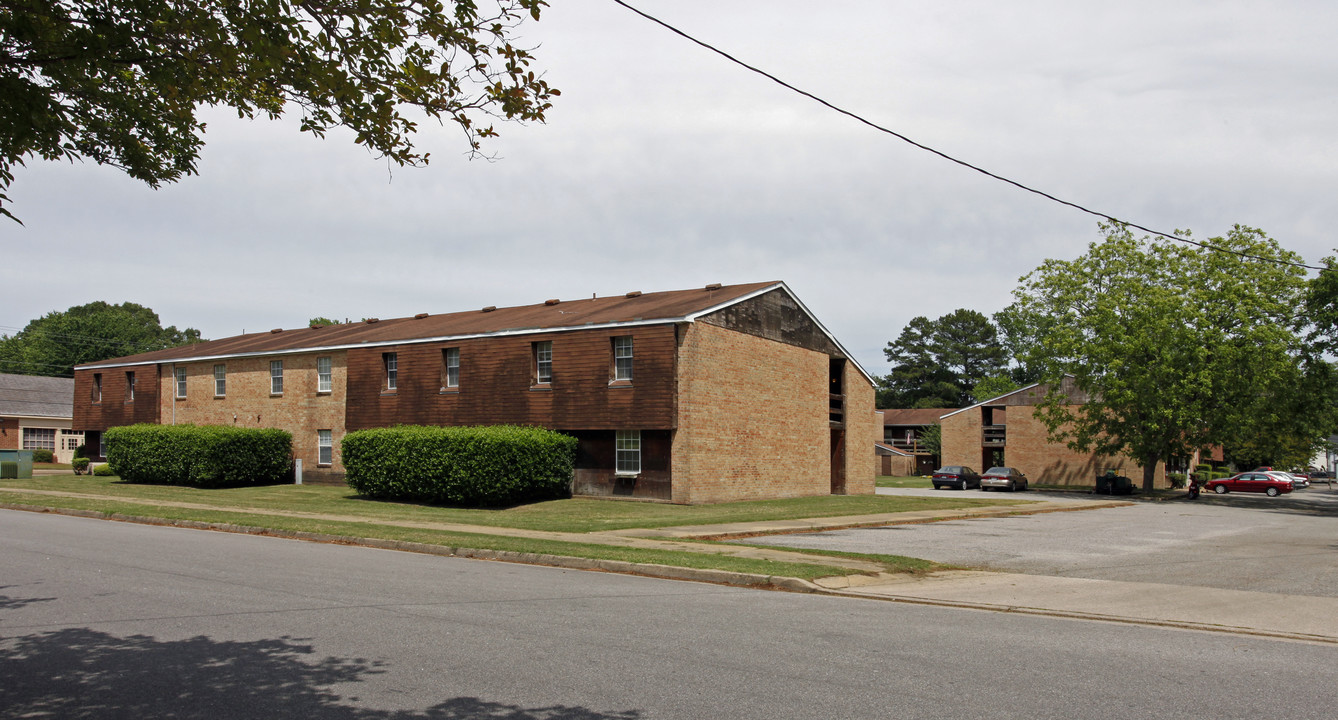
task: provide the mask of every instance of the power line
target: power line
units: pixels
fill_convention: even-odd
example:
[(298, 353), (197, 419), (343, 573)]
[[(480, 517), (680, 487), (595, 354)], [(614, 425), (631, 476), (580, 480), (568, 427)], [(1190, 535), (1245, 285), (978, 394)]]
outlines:
[(738, 59), (728, 53), (693, 36), (621, 0), (611, 0), (616, 4), (742, 67), (766, 78), (793, 92), (808, 98), (828, 108), (881, 132), (897, 138), (917, 148), (1006, 184), (1091, 215), (1171, 240), (1213, 251), (1227, 253), (1250, 259), (1307, 269), (1324, 271), (1328, 268), (1255, 255), (1194, 240), (1142, 226), (1052, 195), (954, 157), (916, 141), (900, 133), (876, 123), (784, 81), (774, 75)]

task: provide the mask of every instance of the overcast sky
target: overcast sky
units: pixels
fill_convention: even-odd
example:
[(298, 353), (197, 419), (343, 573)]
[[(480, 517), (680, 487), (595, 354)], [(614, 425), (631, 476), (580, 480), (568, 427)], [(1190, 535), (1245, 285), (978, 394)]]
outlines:
[[(0, 219), (0, 333), (12, 334), (36, 316), (96, 300), (137, 302), (157, 310), (165, 325), (199, 328), (207, 339), (304, 324), (310, 317), (393, 317), (723, 283), (784, 280), (871, 374), (888, 371), (881, 350), (916, 314), (934, 318), (963, 306), (991, 315), (1007, 304), (1017, 279), (1048, 258), (1076, 258), (1097, 235), (1097, 219), (976, 174), (832, 112), (735, 65), (605, 0), (552, 0), (541, 20), (522, 29), (550, 83), (562, 91), (545, 125), (501, 125), (494, 162), (467, 160), (459, 130), (427, 125), (418, 143), (433, 154), (427, 169), (389, 168), (336, 131), (322, 141), (298, 132), (295, 119), (243, 121), (227, 110), (205, 111), (209, 126), (197, 176), (155, 191), (108, 168), (35, 161), (18, 171), (9, 195), (24, 227)], [(1224, 235), (1235, 222), (1261, 228), (1313, 264), (1335, 251), (1338, 222), (1338, 4), (1323, 1), (1139, 0), (1099, 4), (1062, 0), (965, 1), (630, 0), (632, 4), (791, 83), (926, 145), (1071, 201), (1156, 229), (1189, 228), (1200, 238)]]

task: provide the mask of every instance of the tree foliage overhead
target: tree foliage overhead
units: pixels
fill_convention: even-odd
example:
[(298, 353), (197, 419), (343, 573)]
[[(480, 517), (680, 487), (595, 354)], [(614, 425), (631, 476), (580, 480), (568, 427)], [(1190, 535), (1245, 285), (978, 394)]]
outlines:
[[(429, 156), (414, 147), (415, 115), (457, 125), (473, 153), (479, 151), (482, 139), (496, 135), (491, 119), (542, 120), (553, 96), (560, 94), (530, 68), (532, 55), (510, 39), (525, 15), (538, 19), (544, 0), (305, 0), (0, 0), (0, 193), (12, 183), (14, 167), (34, 156), (50, 160), (83, 158), (114, 166), (154, 187), (194, 173), (205, 127), (195, 116), (200, 105), (230, 106), (242, 117), (277, 117), (294, 105), (301, 113), (301, 129), (319, 136), (340, 125), (355, 132), (355, 142), (399, 164), (426, 164)], [(0, 213), (10, 215), (0, 194)]]
[(99, 301), (73, 307), (64, 312), (54, 311), (28, 323), (24, 329), (12, 336), (0, 336), (0, 372), (18, 374), (71, 376), (76, 365), (198, 342), (202, 339), (198, 330), (190, 328), (179, 330), (174, 326), (162, 327), (158, 316), (152, 309), (130, 302), (114, 305)]
[[(1231, 455), (1253, 461), (1303, 462), (1332, 419), (1331, 391), (1325, 385), (1330, 366), (1309, 353), (1301, 335), (1300, 306), (1307, 283), (1299, 268), (1134, 236), (1125, 225), (1102, 224), (1103, 241), (1091, 244), (1088, 253), (1074, 261), (1048, 260), (1023, 279), (1014, 293), (1015, 303), (1000, 314), (1025, 363), (1056, 389), (1037, 410), (1055, 439), (1067, 441), (1073, 449), (1130, 456), (1144, 466), (1144, 487), (1150, 490), (1156, 463), (1218, 443)], [(1212, 245), (1260, 257), (1295, 262), (1300, 259), (1258, 230), (1237, 225), (1226, 237), (1211, 239)], [(1075, 408), (1056, 388), (1067, 373), (1092, 400)]]
[(889, 343), (883, 352), (894, 368), (882, 381), (878, 407), (964, 407), (978, 399), (973, 394), (974, 388), (986, 378), (1004, 373), (1007, 363), (1005, 351), (999, 342), (996, 328), (987, 317), (973, 310), (958, 309), (935, 320), (922, 316), (913, 318), (902, 331), (897, 340)]

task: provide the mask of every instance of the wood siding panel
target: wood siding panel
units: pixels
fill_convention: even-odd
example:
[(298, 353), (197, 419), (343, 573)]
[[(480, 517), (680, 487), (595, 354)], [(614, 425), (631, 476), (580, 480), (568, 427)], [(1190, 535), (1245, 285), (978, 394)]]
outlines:
[[(397, 424), (457, 425), (523, 424), (560, 429), (673, 429), (675, 422), (675, 326), (655, 326), (471, 339), (453, 342), (379, 347), (348, 351), (348, 430), (390, 426)], [(611, 387), (612, 337), (631, 335), (634, 343), (634, 373), (631, 385)], [(532, 385), (532, 343), (544, 341), (553, 342), (552, 382), (545, 388)], [(442, 388), (443, 349), (452, 347), (460, 349), (459, 388)], [(397, 390), (384, 393), (384, 352), (396, 352), (398, 364)]]
[(826, 354), (833, 357), (845, 357), (815, 321), (784, 291), (777, 289), (701, 317), (700, 321), (763, 338)]
[[(87, 431), (102, 431), (112, 427), (144, 423), (159, 423), (158, 403), (159, 395), (160, 367), (155, 365), (141, 365), (131, 367), (108, 368), (95, 371), (76, 369), (72, 425), (73, 429)], [(126, 387), (126, 371), (134, 371), (136, 379), (136, 387), (133, 401), (127, 402)], [(101, 402), (94, 402), (92, 397), (93, 378), (96, 373), (102, 376)]]

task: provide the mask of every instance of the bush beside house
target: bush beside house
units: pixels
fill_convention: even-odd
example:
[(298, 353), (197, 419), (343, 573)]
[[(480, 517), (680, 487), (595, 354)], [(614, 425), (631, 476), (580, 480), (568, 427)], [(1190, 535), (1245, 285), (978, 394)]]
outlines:
[(213, 426), (139, 424), (112, 428), (106, 431), (107, 459), (112, 473), (129, 482), (212, 487), (270, 484), (284, 481), (292, 466), (292, 440), (289, 432), (267, 428), (244, 428)]
[(344, 437), (341, 448), (347, 483), (365, 497), (457, 505), (494, 506), (569, 496), (578, 439), (542, 428), (507, 426), (469, 427), (400, 426), (351, 432)]

